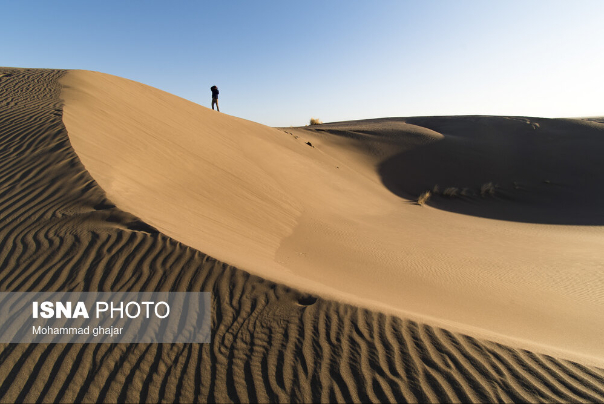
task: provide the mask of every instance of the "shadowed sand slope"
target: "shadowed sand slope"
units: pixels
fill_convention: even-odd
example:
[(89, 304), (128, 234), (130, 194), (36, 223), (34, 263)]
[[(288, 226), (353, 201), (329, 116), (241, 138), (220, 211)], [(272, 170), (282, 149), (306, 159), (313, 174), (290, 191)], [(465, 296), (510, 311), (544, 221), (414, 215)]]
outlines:
[[(602, 213), (597, 186), (585, 199), (576, 194), (589, 192), (589, 178), (601, 179), (602, 125), (596, 122), (495, 117), (382, 119), (279, 130), (222, 114), (141, 84), (101, 73), (70, 71), (62, 78), (65, 122), (72, 145), (88, 171), (115, 204), (169, 237), (251, 273), (307, 292), (485, 338), (562, 357), (603, 365), (604, 359), (602, 313), (604, 309), (604, 227), (598, 226)], [(436, 185), (442, 188), (428, 202), (441, 210), (413, 203), (419, 193)], [(446, 198), (442, 193), (457, 186), (458, 197)], [(491, 182), (491, 187), (481, 195), (482, 186)]]
[(59, 80), (64, 71), (2, 68), (0, 74), (0, 291), (66, 290), (71, 291), (212, 291), (212, 344), (1, 344), (0, 349), (0, 402), (87, 402), (96, 401), (119, 402), (177, 401), (186, 402), (320, 402), (389, 402), (604, 401), (604, 370), (475, 338), (419, 323), (308, 295), (229, 266), (162, 234), (136, 217), (115, 207), (84, 167), (72, 148), (62, 120)]
[(392, 192), (406, 199), (415, 200), (425, 191), (430, 191), (432, 195), (427, 204), (453, 212), (504, 220), (532, 223), (577, 225), (604, 225), (603, 193), (596, 184), (604, 183), (604, 127), (597, 118), (583, 119), (551, 119), (518, 117), (456, 116), (445, 117), (390, 118), (327, 124), (309, 128), (309, 131), (341, 137), (364, 155), (372, 157), (384, 185)]
[[(498, 219), (548, 224), (587, 225), (604, 225), (603, 193), (597, 185), (604, 182), (604, 125), (581, 120), (508, 117), (445, 117), (441, 118), (413, 118), (406, 121), (446, 134), (442, 141), (395, 156), (381, 164), (380, 171), (385, 185), (396, 194), (407, 197), (439, 187), (442, 193), (432, 198), (432, 205), (450, 211)], [(452, 187), (458, 189), (456, 197), (440, 197), (444, 190)], [(401, 172), (410, 173), (403, 176)]]

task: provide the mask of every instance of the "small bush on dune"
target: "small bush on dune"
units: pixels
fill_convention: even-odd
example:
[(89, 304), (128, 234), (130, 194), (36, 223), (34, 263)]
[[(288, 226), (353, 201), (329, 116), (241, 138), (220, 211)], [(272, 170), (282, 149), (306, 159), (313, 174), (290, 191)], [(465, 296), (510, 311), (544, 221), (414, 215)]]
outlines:
[(418, 205), (423, 206), (431, 196), (431, 192), (429, 191), (424, 191), (419, 197), (417, 203)]
[(483, 184), (481, 187), (481, 196), (484, 197), (488, 195), (490, 196), (494, 196), (495, 194), (495, 187), (492, 182), (488, 182), (490, 183)]
[(438, 185), (434, 185), (432, 192), (435, 194), (438, 194), (440, 190)]
[(444, 196), (452, 198), (457, 196), (459, 192), (458, 188), (454, 187), (449, 187), (444, 190), (443, 193)]
[(320, 119), (316, 118), (311, 118), (310, 121), (310, 125), (318, 125), (323, 123)]

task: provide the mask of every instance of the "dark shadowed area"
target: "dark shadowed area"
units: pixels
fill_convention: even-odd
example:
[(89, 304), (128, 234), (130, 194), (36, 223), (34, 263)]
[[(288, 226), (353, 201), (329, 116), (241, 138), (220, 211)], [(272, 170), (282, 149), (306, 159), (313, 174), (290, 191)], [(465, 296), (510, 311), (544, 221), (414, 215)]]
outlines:
[[(325, 124), (311, 130), (358, 140), (366, 151), (381, 159), (377, 168), (383, 183), (392, 193), (415, 202), (423, 192), (430, 191), (428, 205), (447, 211), (494, 219), (531, 223), (575, 225), (604, 225), (604, 191), (600, 185), (604, 183), (604, 127), (599, 118), (581, 119), (556, 119), (517, 117), (478, 116), (393, 118)], [(373, 143), (374, 151), (366, 148)]]

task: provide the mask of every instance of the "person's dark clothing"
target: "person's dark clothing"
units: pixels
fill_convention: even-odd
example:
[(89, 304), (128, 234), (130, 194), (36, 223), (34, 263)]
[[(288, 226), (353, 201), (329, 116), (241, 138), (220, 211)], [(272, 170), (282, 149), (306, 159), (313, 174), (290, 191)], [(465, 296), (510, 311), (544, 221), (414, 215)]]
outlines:
[(216, 108), (219, 112), (218, 101), (218, 97), (219, 91), (217, 87), (216, 86), (212, 86), (211, 88), (212, 94), (212, 110), (214, 110), (214, 106), (216, 106)]

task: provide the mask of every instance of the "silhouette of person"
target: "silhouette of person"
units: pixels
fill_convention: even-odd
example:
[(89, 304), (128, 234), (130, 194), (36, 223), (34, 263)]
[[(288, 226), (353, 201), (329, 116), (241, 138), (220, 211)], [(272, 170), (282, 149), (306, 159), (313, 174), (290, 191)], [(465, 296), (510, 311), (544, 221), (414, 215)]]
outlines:
[(215, 85), (211, 87), (212, 95), (212, 108), (214, 111), (214, 105), (216, 105), (216, 108), (219, 113), (218, 101), (218, 97), (219, 91), (218, 89)]

